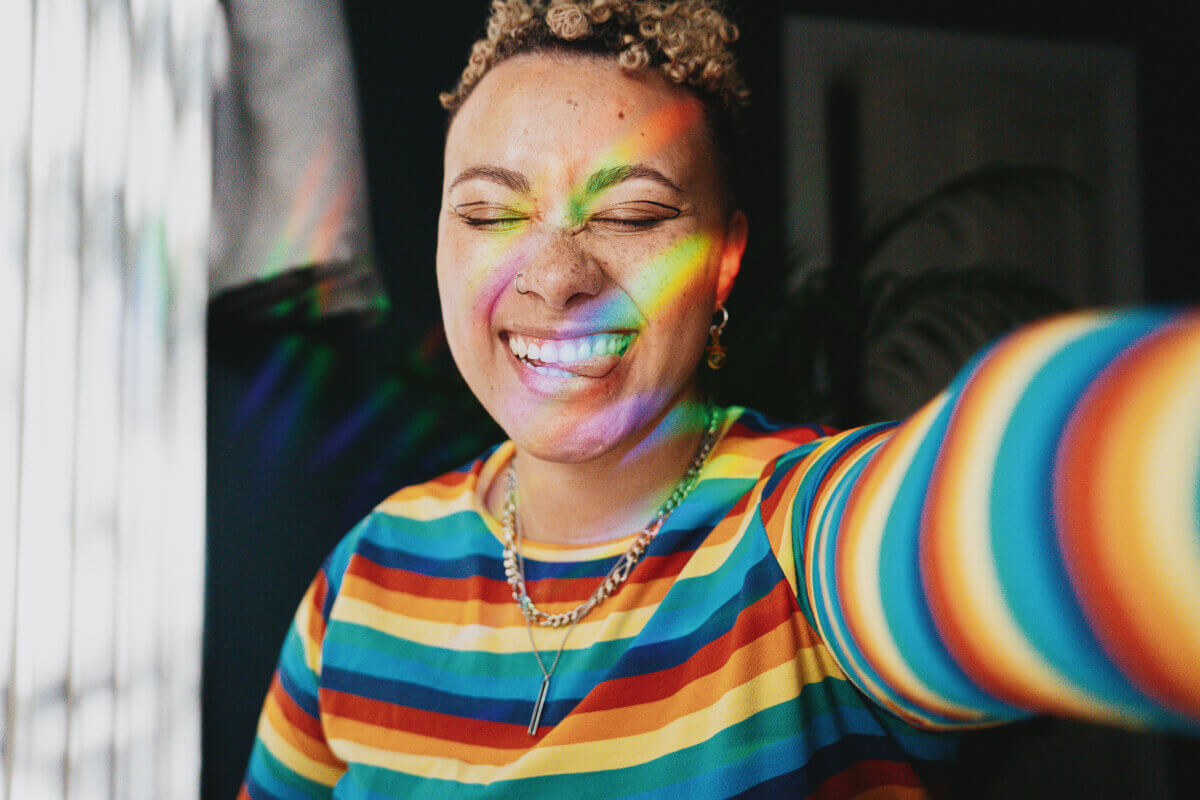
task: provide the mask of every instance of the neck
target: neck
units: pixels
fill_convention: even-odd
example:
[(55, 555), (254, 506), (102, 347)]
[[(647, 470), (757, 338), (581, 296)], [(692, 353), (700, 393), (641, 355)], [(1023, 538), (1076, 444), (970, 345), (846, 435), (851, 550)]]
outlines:
[[(514, 462), (519, 484), (518, 520), (523, 539), (555, 543), (588, 544), (623, 538), (644, 529), (672, 493), (695, 459), (707, 421), (704, 405), (697, 400), (694, 392), (689, 392), (649, 423), (631, 443), (585, 463), (546, 462), (518, 449)], [(495, 480), (489, 494), (489, 507), (498, 510), (503, 507), (504, 481)]]

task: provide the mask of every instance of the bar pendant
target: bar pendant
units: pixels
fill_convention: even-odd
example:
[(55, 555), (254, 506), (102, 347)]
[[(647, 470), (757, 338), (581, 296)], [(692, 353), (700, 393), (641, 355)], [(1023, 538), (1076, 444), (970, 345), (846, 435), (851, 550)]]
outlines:
[(545, 675), (542, 681), (528, 729), (528, 734), (532, 736), (536, 735), (544, 709), (549, 687), (550, 675)]

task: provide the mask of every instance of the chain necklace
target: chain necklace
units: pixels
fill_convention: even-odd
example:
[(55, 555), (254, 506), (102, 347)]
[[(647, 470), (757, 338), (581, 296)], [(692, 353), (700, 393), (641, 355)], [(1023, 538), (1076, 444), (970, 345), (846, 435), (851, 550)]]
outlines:
[[(528, 729), (529, 735), (536, 735), (547, 697), (551, 678), (561, 657), (567, 640), (574, 628), (587, 614), (615, 592), (625, 581), (663, 525), (666, 519), (687, 497), (698, 481), (699, 474), (714, 444), (724, 414), (711, 404), (707, 409), (707, 424), (695, 457), (667, 500), (659, 509), (651, 523), (641, 530), (627, 551), (620, 557), (600, 584), (588, 599), (568, 612), (550, 614), (538, 609), (527, 593), (524, 558), (520, 553), (520, 532), (516, 519), (516, 474), (512, 465), (507, 469), (505, 500), (502, 528), (504, 536), (503, 561), (507, 580), (512, 589), (512, 594), (524, 616), (532, 649), (543, 676)], [(545, 666), (533, 637), (533, 623), (552, 628), (568, 627), (549, 669)]]

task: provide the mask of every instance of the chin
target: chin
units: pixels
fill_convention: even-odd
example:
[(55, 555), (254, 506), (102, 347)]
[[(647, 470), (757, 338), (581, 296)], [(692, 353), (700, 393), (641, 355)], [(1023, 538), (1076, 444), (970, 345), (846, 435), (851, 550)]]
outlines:
[(619, 449), (634, 446), (657, 421), (670, 405), (668, 396), (647, 396), (610, 401), (603, 404), (577, 403), (538, 405), (524, 411), (506, 414), (498, 421), (519, 449), (541, 460), (559, 463), (584, 463)]
[(519, 449), (540, 460), (559, 463), (583, 463), (594, 459), (616, 448), (629, 432), (608, 414), (600, 413), (584, 415), (569, 413), (526, 414), (511, 424), (501, 421), (502, 426)]

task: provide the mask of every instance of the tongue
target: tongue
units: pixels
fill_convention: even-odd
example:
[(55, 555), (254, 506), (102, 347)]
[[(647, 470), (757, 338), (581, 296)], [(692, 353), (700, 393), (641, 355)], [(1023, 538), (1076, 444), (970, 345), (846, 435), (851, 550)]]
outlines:
[(546, 363), (536, 359), (521, 359), (530, 364), (560, 370), (584, 377), (597, 378), (604, 376), (614, 368), (620, 360), (620, 356), (614, 355), (603, 355), (599, 356), (593, 356), (587, 359), (570, 363)]

